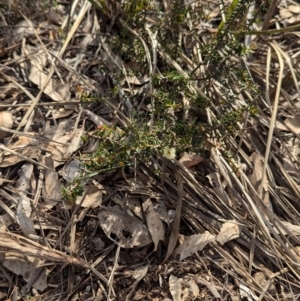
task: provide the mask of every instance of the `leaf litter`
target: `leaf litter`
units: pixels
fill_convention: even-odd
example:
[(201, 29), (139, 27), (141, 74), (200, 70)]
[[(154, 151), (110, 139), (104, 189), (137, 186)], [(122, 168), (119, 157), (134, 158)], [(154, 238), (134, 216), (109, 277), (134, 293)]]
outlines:
[[(97, 16), (87, 1), (71, 2), (72, 14), (66, 14), (67, 4), (58, 4), (58, 8), (47, 11), (46, 18), (27, 19), (32, 12), (20, 2), (14, 13), (9, 7), (10, 14), (18, 13), (18, 22), (12, 23), (1, 7), (1, 18), (8, 26), (1, 30), (4, 36), (0, 46), (1, 72), (0, 87), (0, 137), (1, 141), (0, 166), (0, 222), (1, 280), (0, 299), (8, 300), (13, 292), (13, 277), (18, 274), (13, 300), (21, 299), (23, 294), (35, 295), (41, 300), (90, 300), (106, 300), (180, 300), (208, 300), (244, 297), (250, 300), (293, 300), (299, 292), (299, 195), (299, 91), (295, 70), (299, 69), (295, 45), (299, 44), (297, 32), (290, 32), (294, 40), (277, 31), (284, 44), (280, 46), (273, 38), (271, 46), (275, 55), (271, 66), (265, 40), (255, 36), (253, 44), (258, 45), (247, 65), (252, 75), (266, 91), (266, 101), (257, 104), (259, 115), (245, 119), (244, 131), (230, 137), (230, 148), (236, 156), (229, 161), (224, 156), (224, 149), (211, 137), (207, 137), (207, 151), (210, 155), (191, 153), (180, 154), (179, 160), (167, 160), (153, 153), (152, 157), (155, 162), (141, 164), (89, 176), (82, 182), (84, 186), (74, 202), (67, 202), (62, 188), (81, 177), (87, 170), (77, 162), (79, 154), (98, 149), (99, 141), (93, 138), (86, 144), (83, 138), (96, 127), (116, 125), (122, 131), (129, 123), (129, 113), (133, 109), (136, 99), (142, 95), (154, 99), (151, 79), (155, 71), (150, 60), (159, 54), (160, 59), (183, 75), (196, 68), (192, 60), (181, 51), (177, 62), (163, 51), (151, 29), (156, 20), (148, 16), (151, 54), (146, 43), (145, 51), (149, 58), (149, 72), (143, 74), (140, 62), (126, 61), (110, 43), (116, 36), (114, 26), (128, 26), (121, 18), (115, 25), (119, 5), (103, 5), (103, 15), (111, 21), (104, 36)], [(265, 19), (264, 29), (273, 26), (286, 28), (298, 22), (299, 4), (278, 2), (278, 10)], [(222, 7), (213, 2), (205, 8), (212, 21), (200, 20), (198, 26), (207, 38), (215, 30), (213, 22), (222, 18)], [(212, 99), (226, 99), (222, 83), (212, 80), (208, 93)], [(188, 41), (191, 37), (186, 35), (182, 41), (187, 54), (198, 53)], [(102, 103), (81, 101), (90, 93), (106, 100)], [(136, 75), (129, 75), (126, 68), (136, 66), (141, 72)], [(72, 22), (72, 27), (64, 41), (59, 36)], [(273, 124), (271, 118), (276, 102), (281, 102)], [(111, 85), (116, 88), (118, 96), (109, 101)], [(189, 88), (203, 96), (200, 84)], [(236, 107), (246, 104), (241, 93), (239, 102), (231, 104)], [(207, 111), (207, 124), (216, 113)], [(165, 2), (163, 13), (168, 14), (170, 8)], [(146, 38), (131, 30), (143, 42)], [(116, 80), (123, 72), (126, 76), (121, 81)], [(170, 116), (176, 117), (174, 109), (169, 109)], [(81, 289), (91, 280), (90, 289)], [(190, 4), (197, 9), (201, 1)], [(284, 73), (279, 67), (285, 59)], [(188, 119), (189, 109), (184, 108), (184, 114)], [(154, 166), (161, 173), (159, 177), (154, 171)], [(99, 64), (107, 71), (99, 71)], [(241, 161), (245, 168), (238, 168)], [(86, 274), (76, 271), (75, 266)], [(141, 103), (139, 108), (145, 110)]]

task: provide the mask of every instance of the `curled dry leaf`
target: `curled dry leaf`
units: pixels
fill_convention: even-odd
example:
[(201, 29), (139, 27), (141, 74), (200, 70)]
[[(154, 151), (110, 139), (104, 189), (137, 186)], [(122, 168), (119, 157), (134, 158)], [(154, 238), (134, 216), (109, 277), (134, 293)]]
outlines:
[[(84, 208), (95, 208), (101, 205), (102, 201), (102, 191), (97, 187), (93, 185), (87, 185), (84, 187), (84, 191), (83, 195), (79, 196), (77, 196), (76, 201), (75, 201), (77, 205), (82, 204), (80, 205)], [(82, 199), (85, 194), (85, 198), (82, 203)]]
[(25, 210), (27, 209), (26, 207), (30, 206), (30, 201), (23, 193), (20, 197), (20, 201), (16, 211), (17, 213), (19, 224), (22, 231), (26, 237), (29, 237), (30, 234), (36, 235), (33, 222), (30, 216), (26, 215)]
[(194, 300), (198, 297), (199, 293), (199, 288), (193, 279), (188, 279), (178, 278), (174, 275), (170, 275), (169, 282), (170, 291), (173, 298), (173, 301), (183, 301)]
[(154, 251), (156, 251), (158, 246), (159, 241), (163, 240), (164, 238), (164, 229), (163, 224), (157, 213), (154, 208), (152, 203), (150, 199), (147, 199), (143, 204), (143, 209), (145, 213), (146, 220), (148, 228), (154, 243)]
[(288, 118), (286, 119), (285, 119), (284, 123), (293, 131), (297, 134), (299, 135), (300, 133), (300, 122), (299, 118)]
[(200, 156), (194, 153), (186, 153), (178, 160), (187, 168), (189, 168), (194, 166), (203, 161), (203, 158)]
[[(30, 65), (29, 80), (40, 88), (42, 88), (47, 80), (48, 74), (42, 70), (47, 63), (48, 58), (46, 53), (42, 49), (37, 49), (26, 44), (25, 53), (27, 54), (30, 61)], [(68, 85), (66, 83), (62, 83), (55, 81), (51, 78), (48, 83), (43, 92), (54, 101), (58, 101), (65, 102), (70, 101), (71, 95)], [(36, 50), (38, 52), (34, 55), (29, 55)]]
[(30, 159), (39, 159), (39, 155), (41, 151), (41, 149), (40, 145), (30, 145), (30, 144), (33, 140), (32, 138), (24, 137), (19, 137), (17, 141), (10, 147), (10, 150), (12, 150), (20, 154), (21, 156), (16, 155), (9, 152), (4, 152), (3, 151), (2, 156), (0, 154), (0, 167), (4, 168), (10, 166), (14, 165), (27, 159), (23, 157), (26, 157)]
[(45, 156), (44, 157), (44, 164), (53, 170), (47, 169), (45, 169), (45, 178), (43, 188), (42, 187), (42, 192), (44, 200), (44, 204), (43, 204), (45, 208), (50, 209), (54, 207), (57, 203), (59, 201), (62, 199), (62, 195), (61, 184), (58, 177), (58, 173), (54, 170), (54, 161), (51, 155), (49, 154)]
[(262, 176), (264, 161), (264, 157), (260, 154), (256, 152), (253, 152), (250, 158), (253, 163), (253, 169), (252, 173), (249, 178), (250, 180), (250, 181), (255, 189), (258, 189), (259, 185), (263, 185), (263, 188), (267, 190), (268, 186), (268, 182), (266, 178), (265, 179), (264, 183), (260, 184), (261, 180), (262, 180)]
[(281, 9), (279, 12), (281, 17), (285, 19), (289, 18), (293, 16), (293, 14), (289, 9), (283, 8), (285, 9)]
[(198, 251), (202, 251), (209, 242), (215, 241), (215, 236), (206, 231), (204, 234), (198, 234), (192, 235), (189, 237), (183, 236), (183, 241), (179, 247), (174, 251), (173, 255), (174, 257), (179, 256), (179, 261), (180, 261), (192, 255), (196, 252)]
[[(6, 128), (11, 129), (13, 125), (13, 116), (11, 112), (9, 111), (1, 111), (0, 114), (0, 127), (2, 127)], [(1, 130), (0, 131), (0, 139), (2, 139), (8, 135), (9, 133), (5, 131)]]
[(72, 136), (72, 139), (66, 151), (65, 158), (69, 158), (73, 152), (77, 151), (82, 145), (83, 144), (82, 137), (84, 134), (84, 127), (83, 127), (76, 129)]
[(216, 241), (217, 241), (222, 245), (229, 241), (237, 238), (240, 236), (241, 226), (240, 226), (235, 223), (228, 221), (230, 222), (225, 222), (222, 226), (220, 233), (216, 236)]
[(26, 194), (30, 189), (30, 182), (33, 171), (33, 164), (29, 163), (25, 163), (21, 168), (19, 172), (20, 176), (16, 184), (16, 190), (17, 192), (16, 197), (18, 198), (17, 215), (20, 227), (27, 238), (30, 234), (36, 235), (33, 222), (31, 218), (31, 214), (32, 210), (31, 206), (30, 201)]
[[(13, 150), (23, 156), (23, 157), (12, 154), (8, 152), (3, 154), (3, 158), (0, 162), (0, 167), (7, 167), (15, 164), (22, 161), (26, 160), (24, 156), (30, 159), (36, 159), (40, 161), (39, 154), (42, 150), (52, 154), (52, 157), (54, 161), (54, 168), (68, 160), (71, 154), (77, 150), (83, 143), (81, 137), (83, 136), (84, 130), (83, 128), (76, 129), (75, 131), (71, 132), (71, 127), (74, 126), (74, 122), (70, 120), (62, 121), (58, 126), (54, 126), (45, 130), (44, 137), (51, 139), (56, 142), (48, 142), (37, 144), (32, 138), (26, 137), (19, 137), (17, 141), (9, 148)], [(34, 136), (36, 133), (28, 133)]]
[(298, 22), (300, 19), (300, 5), (289, 5), (287, 8), (283, 8), (279, 10), (279, 12), (280, 18), (283, 23), (288, 22), (286, 23), (292, 24)]
[(142, 247), (151, 243), (152, 241), (150, 235), (146, 226), (139, 219), (121, 211), (107, 209), (109, 210), (102, 210), (98, 215), (99, 220), (102, 228), (107, 237), (118, 245), (124, 248)]
[(134, 214), (136, 216), (141, 219), (143, 218), (142, 208), (141, 205), (140, 201), (138, 197), (129, 197), (127, 201), (127, 205), (128, 209), (130, 209)]
[(289, 5), (288, 8), (291, 12), (296, 14), (300, 14), (300, 5)]
[(59, 134), (60, 127), (57, 127), (57, 128), (54, 134), (55, 140), (56, 141), (61, 143), (62, 144), (53, 143), (53, 142), (42, 145), (42, 149), (51, 153), (54, 160), (54, 167), (56, 167), (61, 164), (69, 158), (73, 152), (77, 151), (83, 143), (82, 139), (80, 138), (83, 136), (84, 130), (83, 128), (76, 129), (73, 133), (66, 133), (63, 131)]
[[(288, 235), (293, 234), (291, 235), (299, 236), (300, 234), (300, 226), (298, 225), (294, 225), (287, 221), (281, 221), (281, 222), (287, 229), (287, 231), (281, 227), (281, 226), (277, 224), (277, 227), (274, 227), (275, 232), (277, 233), (281, 233), (283, 235)], [(279, 232), (277, 228), (279, 228), (280, 232)]]

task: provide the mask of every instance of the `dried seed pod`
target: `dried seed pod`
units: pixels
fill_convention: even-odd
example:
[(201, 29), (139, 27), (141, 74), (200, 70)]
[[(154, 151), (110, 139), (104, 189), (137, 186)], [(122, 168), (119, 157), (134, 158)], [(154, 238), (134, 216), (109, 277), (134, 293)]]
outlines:
[[(6, 128), (11, 129), (13, 125), (13, 116), (11, 112), (9, 111), (0, 111), (0, 127), (2, 127)], [(1, 130), (0, 131), (0, 139), (2, 139), (8, 135), (9, 133), (5, 131)]]

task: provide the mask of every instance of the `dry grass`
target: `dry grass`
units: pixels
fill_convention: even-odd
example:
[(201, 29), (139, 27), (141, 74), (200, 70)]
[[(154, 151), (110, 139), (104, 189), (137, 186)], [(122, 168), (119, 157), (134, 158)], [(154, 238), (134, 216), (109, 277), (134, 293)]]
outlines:
[[(36, 2), (8, 1), (0, 5), (0, 109), (7, 113), (0, 115), (0, 260), (0, 300), (103, 300), (168, 300), (176, 290), (183, 294), (182, 287), (173, 286), (174, 276), (189, 282), (191, 300), (238, 300), (239, 296), (257, 300), (298, 300), (300, 292), (300, 233), (299, 136), (300, 132), (299, 49), (299, 5), (274, 1), (270, 4), (239, 2), (235, 5), (216, 1), (195, 1), (184, 6), (174, 1), (150, 2), (78, 1), (46, 4)], [(179, 243), (198, 234), (209, 234), (210, 242), (201, 241), (187, 258), (176, 249)], [(176, 160), (167, 160), (162, 153), (176, 148)], [(230, 230), (223, 231), (228, 223), (232, 225)]]

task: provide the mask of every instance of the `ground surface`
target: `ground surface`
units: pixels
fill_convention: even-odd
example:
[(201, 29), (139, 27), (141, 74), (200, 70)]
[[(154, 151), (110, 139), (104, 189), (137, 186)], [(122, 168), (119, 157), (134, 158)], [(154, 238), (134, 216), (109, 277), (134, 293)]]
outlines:
[(299, 24), (300, 6), (292, 2), (282, 1), (228, 2), (131, 1), (122, 3), (110, 1), (61, 1), (46, 3), (35, 1), (4, 1), (0, 6), (1, 21), (0, 32), (0, 254), (0, 300), (225, 300), (297, 300), (299, 296), (300, 231), (299, 138), (300, 131), (299, 50)]

